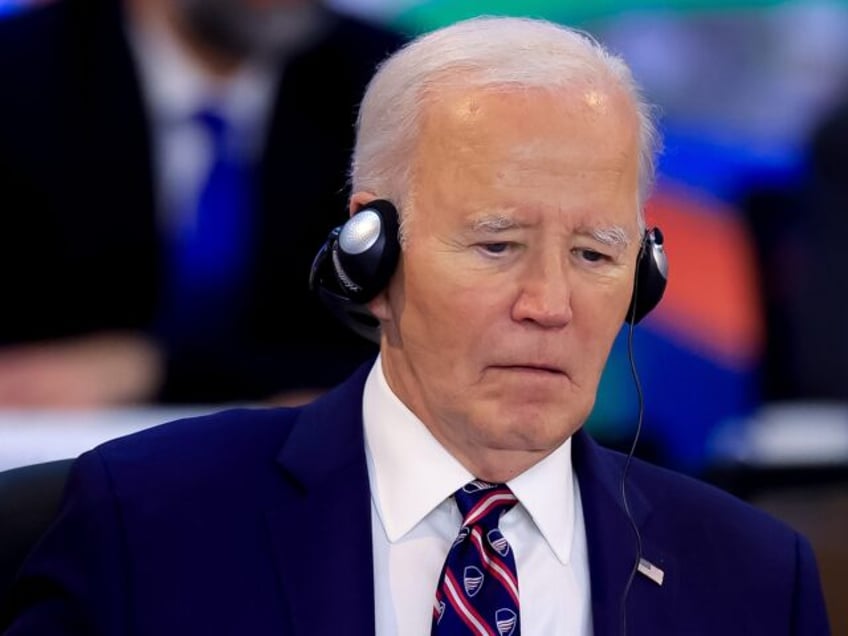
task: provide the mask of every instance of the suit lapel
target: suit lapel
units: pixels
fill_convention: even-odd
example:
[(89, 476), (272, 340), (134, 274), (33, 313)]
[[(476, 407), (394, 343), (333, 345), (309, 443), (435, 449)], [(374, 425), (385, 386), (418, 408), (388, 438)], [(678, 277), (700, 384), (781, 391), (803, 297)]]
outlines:
[(374, 636), (374, 604), (370, 493), (364, 449), (364, 439), (361, 415), (361, 395), (368, 368), (367, 364), (353, 379), (304, 410), (278, 457), (278, 461), (287, 478), (283, 499), (272, 506), (267, 515), (282, 587), (287, 598), (296, 633), (304, 636), (331, 633)]
[[(267, 514), (280, 581), (294, 622), (295, 634), (340, 633), (365, 636), (374, 634), (374, 603), (370, 492), (365, 458), (361, 406), (362, 392), (370, 365), (365, 365), (350, 381), (304, 409), (277, 459), (286, 478), (280, 500), (273, 502)], [(673, 558), (644, 532), (652, 510), (634, 478), (627, 480), (628, 503), (633, 523), (622, 505), (620, 480), (623, 463), (620, 456), (598, 446), (583, 430), (573, 435), (573, 461), (580, 488), (589, 557), (594, 635), (599, 636), (623, 634), (621, 604), (634, 564), (638, 546), (633, 524), (640, 528), (641, 556), (663, 570), (665, 578), (661, 586), (637, 571), (629, 587), (626, 616), (628, 636), (651, 633), (655, 626), (664, 624), (673, 603), (676, 586)]]
[[(622, 504), (620, 480), (623, 464), (620, 456), (600, 447), (582, 430), (573, 436), (573, 460), (579, 483), (587, 538), (591, 583), (592, 611), (595, 636), (624, 634), (623, 621), (627, 622), (627, 636), (652, 633), (651, 625), (661, 624), (660, 616), (668, 611), (675, 586), (673, 568), (670, 559), (661, 547), (654, 544), (643, 530), (651, 513), (651, 506), (633, 479), (627, 478), (627, 500), (633, 522)], [(634, 525), (639, 528), (642, 557), (663, 570), (665, 577), (661, 586), (640, 572), (635, 572), (627, 598), (627, 611), (623, 616), (621, 605), (635, 563), (638, 546)]]

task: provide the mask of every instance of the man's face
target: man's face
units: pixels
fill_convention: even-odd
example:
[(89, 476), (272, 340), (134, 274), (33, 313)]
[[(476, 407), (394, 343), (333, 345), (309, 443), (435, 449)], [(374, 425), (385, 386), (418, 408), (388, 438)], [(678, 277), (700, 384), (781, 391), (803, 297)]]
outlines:
[(390, 386), (448, 450), (478, 477), (502, 481), (511, 478), (553, 451), (583, 424), (593, 406), (599, 379), (615, 337), (623, 323), (631, 295), (639, 238), (637, 208), (637, 117), (629, 100), (618, 90), (585, 89), (566, 92), (447, 92), (426, 108), (420, 143), (413, 158), (413, 186), (408, 240), (398, 270), (389, 287), (371, 306), (384, 321), (384, 367)]
[(273, 55), (286, 52), (311, 37), (320, 20), (317, 8), (320, 2), (316, 0), (175, 0), (187, 27), (210, 46), (239, 57), (251, 55)]

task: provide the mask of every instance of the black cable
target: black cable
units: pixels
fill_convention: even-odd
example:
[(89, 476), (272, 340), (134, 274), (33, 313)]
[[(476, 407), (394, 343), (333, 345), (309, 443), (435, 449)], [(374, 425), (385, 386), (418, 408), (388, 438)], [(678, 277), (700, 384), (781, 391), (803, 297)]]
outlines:
[(633, 338), (638, 292), (639, 268), (642, 250), (646, 249), (644, 242), (635, 269), (635, 278), (633, 296), (633, 310), (630, 317), (627, 345), (630, 367), (637, 394), (638, 404), (638, 416), (636, 428), (629, 452), (627, 456), (622, 470), (620, 486), (622, 503), (636, 539), (636, 551), (635, 560), (622, 595), (620, 608), (621, 630), (622, 636), (626, 636), (627, 630), (627, 618), (626, 605), (628, 596), (642, 557), (642, 539), (637, 525), (632, 515), (626, 493), (626, 478), (641, 432), (644, 413), (644, 398), (640, 381), (638, 376), (633, 349)]

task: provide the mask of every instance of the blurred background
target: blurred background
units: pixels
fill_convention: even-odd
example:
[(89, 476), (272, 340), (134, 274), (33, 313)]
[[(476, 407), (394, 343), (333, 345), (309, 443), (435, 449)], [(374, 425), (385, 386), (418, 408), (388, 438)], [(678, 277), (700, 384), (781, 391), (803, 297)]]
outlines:
[[(587, 427), (608, 444), (629, 451), (641, 420), (636, 455), (713, 482), (783, 518), (812, 538), (820, 562), (835, 633), (848, 633), (848, 546), (848, 260), (845, 249), (848, 227), (848, 2), (752, 0), (521, 0), (333, 0), (331, 6), (410, 36), (482, 12), (542, 17), (584, 28), (626, 59), (649, 100), (657, 104), (664, 141), (656, 190), (647, 210), (648, 222), (663, 229), (670, 262), (669, 286), (662, 304), (632, 333), (622, 330), (603, 378), (597, 404)], [(7, 465), (37, 460), (57, 436), (49, 413), (35, 408), (31, 425), (21, 425), (21, 409), (8, 409), (0, 433), (8, 441)], [(121, 431), (106, 423), (109, 417), (74, 414), (63, 427), (90, 431), (75, 442), (81, 450), (99, 437)], [(0, 0), (0, 20), (49, 1)], [(150, 410), (125, 420), (130, 430), (179, 412)], [(207, 409), (213, 404), (180, 404), (178, 409)], [(66, 446), (60, 452), (76, 452), (78, 447)]]
[[(792, 271), (805, 245), (784, 246), (783, 227), (794, 243), (813, 240), (814, 236), (798, 228), (807, 210), (790, 202), (795, 189), (802, 188), (809, 171), (810, 146), (817, 129), (848, 92), (848, 3), (805, 0), (792, 2), (712, 0), (604, 0), (462, 1), (336, 0), (350, 10), (366, 13), (415, 33), (476, 14), (496, 13), (542, 17), (584, 28), (626, 59), (649, 99), (658, 105), (665, 146), (659, 162), (659, 182), (647, 213), (649, 222), (663, 229), (671, 265), (669, 288), (663, 302), (634, 334), (633, 351), (645, 399), (644, 453), (654, 452), (676, 468), (700, 473), (718, 453), (733, 453), (732, 429), (758, 415), (770, 416), (763, 406), (786, 401), (840, 401), (848, 398), (848, 379), (844, 370), (817, 390), (803, 374), (806, 370), (793, 351), (805, 331), (791, 320), (789, 304), (797, 298), (800, 274)], [(628, 355), (627, 332), (623, 332), (606, 375), (591, 425), (596, 433), (612, 439), (631, 439), (638, 406)], [(827, 284), (835, 296), (847, 293), (845, 264)], [(841, 438), (824, 438), (820, 450), (829, 455), (848, 450)], [(846, 330), (827, 334), (835, 348), (848, 337)], [(811, 441), (800, 452), (816, 452)], [(828, 419), (833, 410), (823, 410), (822, 419)]]

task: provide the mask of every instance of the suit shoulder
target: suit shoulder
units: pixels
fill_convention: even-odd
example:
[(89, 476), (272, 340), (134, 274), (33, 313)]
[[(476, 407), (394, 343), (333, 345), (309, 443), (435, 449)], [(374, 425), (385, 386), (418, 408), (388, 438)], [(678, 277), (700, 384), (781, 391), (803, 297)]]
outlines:
[(345, 42), (392, 52), (410, 39), (410, 35), (392, 26), (373, 19), (369, 19), (348, 13), (339, 12), (335, 14), (336, 24), (335, 32), (338, 38)]
[(232, 408), (208, 414), (168, 421), (150, 428), (105, 442), (93, 449), (114, 478), (137, 479), (143, 481), (160, 478), (164, 481), (184, 481), (189, 471), (199, 479), (208, 479), (240, 470), (246, 465), (269, 464), (286, 440), (299, 411), (295, 409), (271, 408)]
[(52, 80), (56, 73), (56, 55), (55, 44), (59, 40), (66, 13), (62, 2), (46, 6), (26, 10), (20, 13), (0, 18), (0, 78), (11, 95), (6, 95), (2, 101), (44, 81)]
[[(357, 74), (357, 81), (361, 84), (370, 79), (378, 64), (405, 44), (409, 39), (407, 35), (387, 25), (342, 12), (334, 12), (331, 18), (330, 26), (325, 35), (309, 53), (307, 57), (315, 59), (331, 59), (334, 65), (346, 69), (347, 73)], [(336, 81), (343, 79), (336, 76)]]
[(29, 40), (34, 36), (55, 36), (58, 32), (59, 27), (64, 21), (67, 15), (66, 2), (54, 2), (43, 5), (24, 9), (19, 12), (0, 18), (0, 50), (5, 50), (17, 46), (26, 46), (35, 50), (39, 43)]
[(0, 18), (0, 72), (6, 73), (17, 70), (20, 74), (32, 75), (31, 64), (47, 65), (58, 61), (57, 49), (67, 37), (71, 22), (71, 9), (67, 2), (59, 1), (24, 9), (20, 12)]
[[(784, 628), (791, 623), (801, 627), (797, 633), (828, 634), (814, 552), (808, 538), (783, 521), (730, 493), (696, 478), (634, 459), (627, 474), (628, 491), (639, 519), (639, 534), (646, 549), (645, 556), (666, 572), (670, 588), (686, 585), (686, 594), (678, 594), (675, 611), (686, 617), (687, 625), (692, 626), (692, 616), (706, 608), (710, 610), (701, 620), (705, 629), (697, 633), (726, 633), (726, 625), (736, 625), (735, 633), (787, 633)], [(624, 457), (616, 453), (613, 457), (620, 468)], [(682, 629), (670, 629), (667, 633), (689, 633)]]
[(76, 58), (81, 37), (76, 33), (71, 2), (61, 0), (40, 5), (0, 19), (0, 82), (6, 89), (0, 102), (0, 128), (0, 137), (8, 137), (24, 144), (33, 132), (33, 126), (42, 126), (46, 119), (53, 119), (61, 109), (56, 106), (62, 101), (67, 85), (73, 86), (71, 61)]
[(736, 540), (753, 545), (762, 545), (762, 536), (768, 536), (770, 540), (794, 544), (798, 533), (785, 522), (733, 494), (703, 480), (633, 458), (628, 477), (649, 502), (650, 509), (668, 524), (680, 530), (694, 526), (702, 528), (706, 525), (714, 536), (733, 536)]

